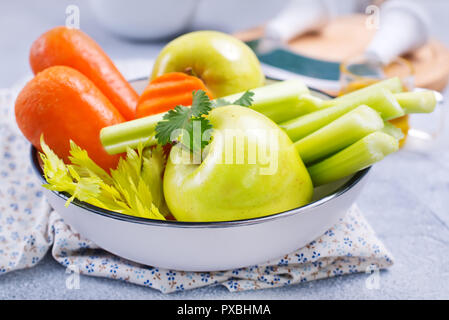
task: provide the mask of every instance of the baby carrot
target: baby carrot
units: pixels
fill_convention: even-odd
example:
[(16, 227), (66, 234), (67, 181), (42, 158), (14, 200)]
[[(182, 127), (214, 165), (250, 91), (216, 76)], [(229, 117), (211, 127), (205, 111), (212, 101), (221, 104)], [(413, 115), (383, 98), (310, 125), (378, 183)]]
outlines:
[(139, 99), (136, 111), (136, 118), (139, 118), (168, 111), (178, 105), (190, 106), (192, 102), (192, 91), (200, 90), (204, 90), (211, 100), (212, 96), (204, 84), (199, 78), (179, 72), (171, 72), (160, 76), (151, 81), (145, 89)]
[(80, 30), (60, 26), (52, 29), (40, 36), (33, 44), (30, 51), (30, 64), (32, 69), (35, 74), (49, 67), (57, 65), (62, 65), (71, 67), (82, 73), (94, 83), (118, 110), (126, 120), (134, 119), (138, 96), (135, 91), (120, 73), (110, 59), (96, 42)]

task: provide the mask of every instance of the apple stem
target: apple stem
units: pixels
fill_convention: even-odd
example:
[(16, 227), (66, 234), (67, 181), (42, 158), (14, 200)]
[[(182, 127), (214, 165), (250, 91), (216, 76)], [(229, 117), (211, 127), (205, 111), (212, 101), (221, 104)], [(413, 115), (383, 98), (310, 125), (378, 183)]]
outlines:
[(201, 80), (202, 80), (200, 76), (194, 71), (192, 67), (188, 67), (184, 70), (184, 74), (185, 73), (188, 75), (196, 77), (200, 79)]

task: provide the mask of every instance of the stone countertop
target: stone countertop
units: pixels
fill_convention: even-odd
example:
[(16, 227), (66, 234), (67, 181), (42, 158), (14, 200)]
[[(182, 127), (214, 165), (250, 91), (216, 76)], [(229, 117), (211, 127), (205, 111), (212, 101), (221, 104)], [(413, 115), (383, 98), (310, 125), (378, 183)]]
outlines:
[[(357, 203), (375, 231), (395, 257), (395, 265), (388, 270), (380, 273), (379, 288), (370, 290), (365, 286), (368, 274), (357, 274), (305, 283), (286, 287), (246, 292), (230, 293), (222, 286), (209, 287), (167, 295), (162, 294), (155, 290), (114, 280), (81, 276), (79, 290), (67, 290), (65, 283), (69, 274), (48, 254), (35, 268), (13, 272), (0, 277), (0, 299), (414, 299), (449, 299), (449, 113), (446, 111), (446, 127), (437, 142), (423, 150), (415, 148), (413, 143), (408, 144), (404, 149), (374, 166), (369, 180)], [(27, 8), (17, 2), (0, 2), (0, 88), (10, 86), (29, 71), (27, 54), (32, 41), (47, 29), (64, 23), (65, 6), (78, 1), (47, 1), (30, 2)], [(80, 4), (81, 12), (81, 28), (98, 41), (108, 54), (114, 59), (152, 57), (159, 51), (163, 43), (128, 42), (111, 36), (100, 28), (90, 16), (89, 11)], [(431, 9), (433, 21), (432, 33), (449, 45), (449, 35), (445, 33), (449, 26), (446, 15), (449, 5), (445, 0), (431, 1)], [(444, 94), (446, 102), (443, 108), (448, 109), (449, 89)]]

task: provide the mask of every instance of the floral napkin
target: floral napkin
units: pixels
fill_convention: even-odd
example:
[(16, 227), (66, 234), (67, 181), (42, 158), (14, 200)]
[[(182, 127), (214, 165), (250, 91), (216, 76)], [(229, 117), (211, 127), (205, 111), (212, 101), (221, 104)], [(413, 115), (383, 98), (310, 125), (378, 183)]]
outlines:
[[(20, 269), (32, 267), (39, 262), (50, 249), (53, 257), (62, 265), (85, 275), (117, 279), (153, 288), (165, 293), (221, 284), (233, 291), (276, 287), (357, 272), (368, 272), (374, 268), (383, 269), (392, 265), (392, 256), (376, 236), (357, 206), (353, 206), (343, 219), (317, 239), (294, 252), (265, 263), (244, 268), (219, 272), (188, 272), (168, 270), (152, 266), (141, 265), (116, 256), (100, 248), (66, 224), (56, 211), (51, 208), (43, 195), (42, 188), (30, 166), (29, 153), (29, 144), (23, 137), (15, 124), (14, 113), (14, 99), (24, 82), (10, 89), (0, 89), (0, 262), (0, 280), (2, 274)], [(129, 78), (137, 78), (145, 76), (151, 68), (151, 61), (139, 60), (118, 62), (119, 68)]]

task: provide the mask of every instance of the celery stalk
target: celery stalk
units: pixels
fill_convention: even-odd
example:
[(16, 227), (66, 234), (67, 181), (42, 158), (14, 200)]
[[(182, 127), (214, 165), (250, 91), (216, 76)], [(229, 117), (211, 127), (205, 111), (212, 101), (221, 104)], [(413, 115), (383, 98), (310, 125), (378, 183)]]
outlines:
[(430, 90), (426, 90), (422, 91), (410, 92), (398, 93), (394, 94), (394, 95), (398, 102), (407, 114), (412, 113), (430, 113), (434, 110), (437, 103), (436, 97), (434, 92)]
[[(250, 108), (263, 114), (272, 120), (277, 123), (302, 115), (317, 109), (316, 105), (320, 99), (314, 97), (309, 94), (309, 90), (305, 84), (299, 80), (292, 79), (257, 88), (250, 90), (254, 93), (252, 106)], [(243, 93), (239, 93), (220, 98), (231, 102), (237, 100)]]
[[(384, 120), (389, 120), (405, 115), (404, 111), (390, 90), (380, 87), (374, 87), (367, 87), (340, 97), (330, 100), (325, 101), (322, 106), (323, 109), (342, 104), (356, 106), (363, 104), (367, 105), (379, 112)], [(353, 93), (357, 93), (357, 95), (352, 95)]]
[[(330, 101), (324, 101), (311, 95), (307, 87), (300, 80), (288, 80), (253, 89), (254, 94), (251, 108), (265, 115), (277, 123), (282, 123), (281, 127), (284, 127), (294, 142), (336, 119), (343, 114), (362, 104), (367, 104), (381, 113), (384, 119), (390, 119), (403, 115), (403, 111), (395, 100), (393, 95), (386, 89), (396, 92), (401, 90), (397, 85), (401, 82), (396, 78), (383, 81)], [(141, 142), (151, 145), (156, 143), (153, 137), (156, 124), (162, 119), (164, 113), (131, 121), (121, 124), (105, 128), (101, 131), (100, 138), (103, 145), (109, 154), (125, 152), (127, 147), (135, 148)], [(240, 97), (242, 93), (221, 98), (232, 102)], [(298, 123), (294, 120), (288, 120), (308, 114), (315, 114), (310, 118), (300, 119)]]
[(313, 133), (298, 141), (294, 144), (304, 163), (307, 165), (321, 159), (347, 147), (367, 135), (383, 128), (384, 122), (377, 112), (368, 106), (362, 105), (347, 113)]
[[(276, 122), (282, 121), (316, 110), (321, 100), (310, 96), (308, 88), (300, 80), (287, 80), (251, 90), (254, 94), (251, 108), (265, 115)], [(163, 117), (165, 113), (154, 115), (103, 128), (100, 133), (100, 140), (106, 151), (110, 154), (115, 154), (125, 152), (127, 147), (135, 148), (141, 142), (147, 146), (156, 144), (154, 137), (154, 132), (156, 125)], [(242, 93), (220, 98), (232, 102), (241, 97)]]
[(363, 104), (367, 105), (379, 112), (383, 119), (388, 119), (398, 117), (404, 115), (404, 111), (399, 105), (391, 92), (382, 88), (379, 88), (369, 91), (369, 95), (364, 95), (360, 96), (356, 99), (351, 99), (334, 106), (327, 107), (294, 119), (281, 123), (280, 127), (284, 129), (293, 142), (301, 139), (333, 121), (348, 112)]
[(142, 142), (144, 146), (155, 145), (156, 141), (154, 138), (154, 131), (158, 122), (161, 121), (165, 113), (164, 113), (154, 115), (134, 120), (103, 128), (100, 133), (100, 140), (107, 153), (112, 154), (116, 154), (126, 152), (127, 147), (136, 148)]
[(335, 181), (350, 175), (367, 167), (381, 160), (390, 153), (397, 151), (399, 147), (398, 140), (389, 135), (382, 132), (375, 132), (370, 134), (353, 144), (332, 156), (307, 168), (312, 179), (314, 186), (318, 186)]
[(395, 126), (391, 123), (387, 121), (384, 121), (384, 126), (380, 131), (390, 135), (391, 136), (398, 140), (401, 140), (403, 137), (404, 139), (404, 134), (401, 129)]
[[(398, 93), (403, 91), (403, 87), (401, 81), (397, 76), (393, 78), (387, 79), (357, 90), (346, 94), (336, 98), (332, 100), (327, 101), (328, 106), (340, 104), (344, 101), (349, 101), (356, 100), (360, 101), (365, 95), (369, 95), (369, 92), (373, 90), (375, 91), (379, 89), (385, 89), (393, 93)], [(368, 103), (362, 102), (366, 104)]]

